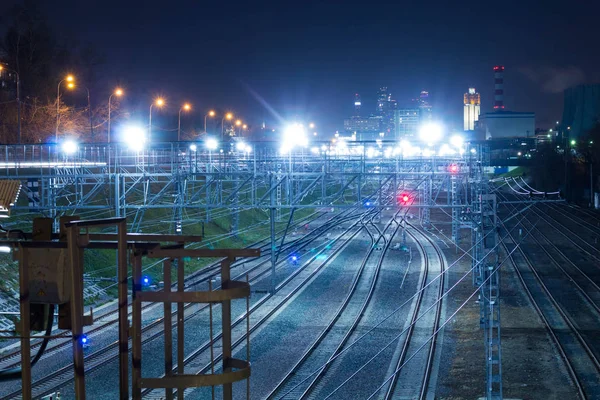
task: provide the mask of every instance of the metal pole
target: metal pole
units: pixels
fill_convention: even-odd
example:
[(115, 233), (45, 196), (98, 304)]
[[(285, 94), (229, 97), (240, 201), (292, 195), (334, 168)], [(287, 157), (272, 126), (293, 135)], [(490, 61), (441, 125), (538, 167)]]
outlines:
[[(210, 352), (211, 374), (214, 375), (214, 353), (213, 330), (213, 319), (212, 302), (209, 302), (209, 332), (210, 338), (209, 342), (210, 346)], [(212, 400), (214, 400), (215, 396), (215, 389), (214, 385), (211, 386), (212, 396)], [(210, 278), (208, 283), (209, 287), (209, 292), (212, 292), (212, 281)]]
[[(184, 374), (184, 302), (178, 302), (177, 305), (177, 372), (180, 376)], [(176, 259), (177, 265), (176, 264), (177, 272), (177, 290), (179, 294), (184, 292), (185, 277), (184, 272), (184, 260), (181, 258)], [(178, 387), (177, 396), (179, 400), (183, 400), (185, 391), (183, 387)]]
[(224, 125), (225, 115), (222, 119), (221, 130), (221, 142), (223, 141), (224, 137)]
[(21, 135), (21, 112), (20, 91), (20, 80), (18, 72), (15, 71), (17, 79), (16, 95), (17, 107), (18, 129), (18, 144), (21, 144), (22, 140)]
[[(246, 359), (249, 364), (250, 360), (250, 311), (249, 313), (250, 305), (250, 296), (246, 296), (246, 330), (247, 328), (246, 335), (246, 351), (247, 349)], [(248, 377), (246, 380), (247, 400), (250, 400), (250, 380)], [(249, 283), (249, 276), (250, 275), (246, 274), (246, 283)]]
[(141, 279), (142, 281), (142, 262), (140, 253), (133, 254), (132, 293), (132, 375), (132, 396), (134, 400), (141, 400), (141, 382), (142, 374), (141, 367), (142, 347), (141, 335), (142, 321), (141, 314), (142, 312), (139, 294), (142, 290)]
[(204, 133), (207, 133), (207, 120), (208, 114), (206, 114), (204, 118)]
[(150, 106), (149, 117), (149, 124), (148, 135), (148, 139), (147, 137), (148, 142), (150, 142), (151, 136), (152, 117), (152, 112), (153, 102)]
[[(129, 398), (128, 391), (129, 387), (128, 360), (128, 347), (129, 331), (128, 310), (127, 279), (128, 274), (127, 267), (127, 240), (126, 221), (121, 221), (118, 226), (118, 255), (117, 272), (118, 294), (118, 300), (119, 308), (118, 312), (119, 324), (119, 369), (120, 373), (119, 378), (120, 393), (122, 398)], [(116, 180), (118, 187), (119, 178), (117, 175)]]
[(83, 278), (79, 247), (77, 243), (79, 227), (77, 226), (67, 227), (69, 261), (71, 272), (71, 299), (70, 303), (73, 356), (73, 361), (75, 373), (75, 395), (78, 400), (85, 400), (85, 381), (84, 360), (83, 345), (81, 341), (83, 334)]
[(271, 200), (270, 217), (270, 229), (271, 251), (271, 293), (275, 293), (276, 282), (275, 281), (276, 252), (275, 231), (275, 199), (274, 195), (276, 191), (272, 190), (273, 184), (273, 177), (271, 174), (270, 179)]
[[(231, 320), (231, 300), (228, 299), (223, 301), (221, 305), (222, 313), (222, 357), (223, 373), (232, 372), (231, 362), (232, 354), (232, 343)], [(221, 283), (222, 287), (226, 287), (230, 282), (230, 266), (232, 259), (230, 258), (221, 261)], [(232, 383), (223, 383), (223, 400), (232, 400)]]
[(182, 109), (180, 107), (178, 115), (178, 130), (177, 139), (178, 143), (180, 141), (181, 123), (181, 113)]
[(86, 87), (87, 92), (88, 108), (88, 113), (90, 126), (91, 140), (93, 142), (94, 135), (92, 119), (91, 104), (90, 97), (90, 93), (89, 88)]
[[(165, 376), (171, 376), (172, 374), (173, 363), (172, 354), (172, 324), (171, 326), (172, 318), (172, 302), (164, 302), (164, 351), (165, 361), (164, 365), (165, 369)], [(163, 276), (164, 286), (164, 292), (167, 293), (171, 291), (171, 266), (172, 260), (168, 259), (163, 262), (164, 271)], [(172, 388), (165, 388), (165, 394), (166, 400), (173, 400), (173, 392)]]
[(110, 139), (111, 121), (111, 105), (112, 93), (109, 97), (108, 104), (108, 127), (107, 138), (107, 142), (110, 143)]
[(62, 80), (58, 82), (57, 91), (57, 100), (56, 119), (55, 138), (55, 142), (58, 143), (58, 138), (59, 122), (60, 102), (60, 84), (64, 81)]
[(19, 264), (20, 308), (20, 319), (22, 336), (20, 342), (22, 364), (21, 369), (22, 391), (22, 398), (25, 400), (31, 400), (31, 390), (32, 392), (30, 354), (30, 313), (29, 290), (29, 281), (28, 254), (23, 247), (19, 246)]

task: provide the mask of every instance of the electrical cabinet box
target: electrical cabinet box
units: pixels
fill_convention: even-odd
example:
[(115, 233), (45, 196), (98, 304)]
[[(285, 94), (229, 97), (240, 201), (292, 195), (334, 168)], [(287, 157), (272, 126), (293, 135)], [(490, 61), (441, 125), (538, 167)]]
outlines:
[[(71, 297), (71, 271), (69, 270), (68, 255), (68, 249), (48, 248), (27, 248), (27, 255), (29, 274), (29, 290), (31, 303), (52, 304), (62, 304), (68, 302)], [(81, 260), (81, 266), (83, 263), (83, 252), (80, 252)]]

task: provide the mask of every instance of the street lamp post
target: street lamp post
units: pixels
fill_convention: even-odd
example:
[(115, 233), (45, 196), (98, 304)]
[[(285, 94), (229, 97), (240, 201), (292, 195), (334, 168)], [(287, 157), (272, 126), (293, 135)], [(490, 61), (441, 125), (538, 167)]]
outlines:
[(215, 111), (211, 110), (205, 115), (204, 120), (204, 133), (207, 133), (207, 118), (208, 116), (213, 117), (215, 116)]
[(152, 119), (152, 108), (155, 104), (159, 107), (161, 107), (164, 105), (164, 101), (162, 98), (158, 98), (153, 102), (151, 103), (149, 111), (149, 121), (148, 140), (149, 144), (151, 139)]
[(57, 100), (56, 121), (55, 138), (55, 142), (58, 143), (58, 137), (60, 109), (60, 86), (65, 80), (69, 83), (68, 87), (72, 89), (73, 85), (74, 78), (72, 75), (68, 75), (65, 79), (63, 79), (58, 83), (57, 88)]
[(92, 143), (93, 143), (94, 134), (92, 120), (91, 104), (90, 99), (90, 91), (88, 87), (86, 86), (84, 86), (87, 92), (88, 110), (88, 115), (90, 126), (90, 135)]
[(107, 138), (107, 142), (110, 143), (111, 133), (111, 100), (113, 95), (115, 95), (119, 97), (123, 95), (123, 91), (122, 90), (118, 88), (109, 96), (108, 105), (108, 127)]
[(5, 69), (14, 73), (15, 73), (16, 77), (16, 93), (17, 111), (18, 143), (19, 144), (21, 144), (21, 115), (20, 92), (20, 80), (19, 73), (15, 70), (7, 68), (6, 68), (2, 65), (0, 65), (0, 72)]
[(191, 108), (190, 104), (186, 103), (179, 109), (178, 118), (178, 133), (177, 140), (180, 141), (181, 125), (181, 114), (182, 110), (189, 111)]
[(233, 114), (231, 113), (226, 113), (222, 119), (222, 121), (221, 128), (222, 126), (221, 135), (221, 141), (223, 141), (224, 137), (224, 123), (225, 119), (230, 120), (233, 118)]

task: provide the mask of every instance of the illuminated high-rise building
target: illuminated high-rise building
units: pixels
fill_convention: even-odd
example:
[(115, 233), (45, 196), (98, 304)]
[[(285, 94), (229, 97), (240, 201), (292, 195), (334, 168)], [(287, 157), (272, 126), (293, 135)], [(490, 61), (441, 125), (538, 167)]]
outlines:
[(355, 116), (360, 116), (360, 113), (362, 104), (360, 95), (357, 93), (356, 93), (354, 98), (354, 102)]
[(469, 88), (467, 93), (464, 94), (464, 131), (471, 131), (475, 130), (475, 122), (479, 121), (481, 100), (480, 99), (480, 94), (476, 92), (476, 88)]
[(376, 110), (378, 115), (381, 115), (385, 113), (388, 109), (388, 103), (391, 99), (391, 95), (388, 91), (388, 87), (381, 87), (377, 93), (377, 108)]
[(389, 92), (387, 87), (381, 87), (377, 93), (377, 100), (376, 115), (381, 117), (382, 121), (381, 127), (381, 131), (388, 135), (394, 133), (394, 113), (397, 108), (397, 102), (391, 98), (391, 93)]

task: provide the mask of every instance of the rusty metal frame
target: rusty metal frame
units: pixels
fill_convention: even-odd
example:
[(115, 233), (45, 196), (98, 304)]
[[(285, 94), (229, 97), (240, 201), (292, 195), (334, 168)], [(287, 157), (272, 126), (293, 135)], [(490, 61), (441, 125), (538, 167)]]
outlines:
[[(141, 399), (142, 388), (165, 389), (165, 399), (173, 399), (173, 389), (177, 389), (177, 399), (183, 399), (185, 388), (212, 386), (214, 395), (214, 386), (223, 385), (223, 398), (227, 400), (233, 398), (232, 387), (233, 383), (250, 377), (250, 361), (232, 358), (231, 313), (231, 300), (246, 298), (247, 307), (250, 294), (250, 286), (248, 282), (231, 280), (230, 269), (231, 263), (238, 257), (256, 257), (260, 255), (260, 249), (219, 249), (215, 250), (197, 249), (186, 249), (180, 246), (147, 249), (133, 253), (132, 332), (133, 349), (132, 358), (132, 394), (134, 400)], [(183, 362), (184, 358), (184, 303), (209, 303), (211, 362), (213, 362), (212, 303), (221, 303), (222, 331), (222, 374), (215, 374), (213, 364), (210, 374), (198, 375), (185, 373)], [(142, 378), (142, 369), (141, 306), (143, 302), (164, 302), (165, 322), (165, 376), (160, 378)], [(186, 257), (226, 257), (221, 262), (221, 289), (213, 290), (210, 282), (208, 291), (184, 292), (184, 265), (182, 260)], [(143, 292), (141, 282), (141, 261), (144, 256), (151, 258), (167, 258), (163, 261), (164, 287), (162, 291), (154, 292)], [(173, 373), (172, 347), (171, 303), (177, 303), (177, 373)], [(171, 267), (177, 265), (177, 292), (171, 290)]]

